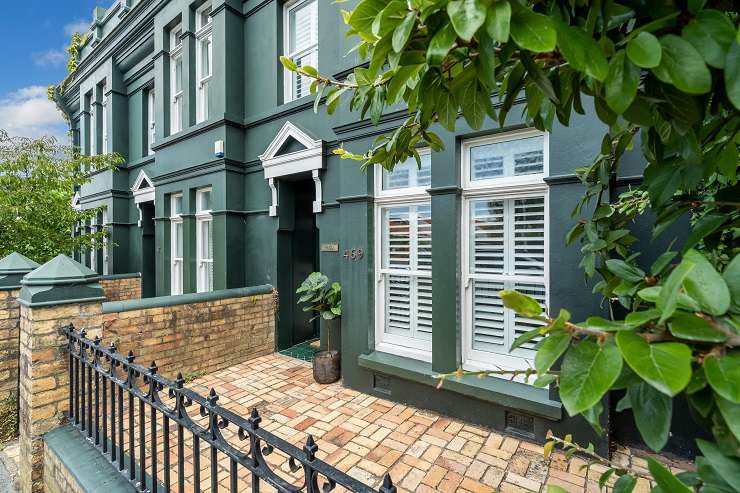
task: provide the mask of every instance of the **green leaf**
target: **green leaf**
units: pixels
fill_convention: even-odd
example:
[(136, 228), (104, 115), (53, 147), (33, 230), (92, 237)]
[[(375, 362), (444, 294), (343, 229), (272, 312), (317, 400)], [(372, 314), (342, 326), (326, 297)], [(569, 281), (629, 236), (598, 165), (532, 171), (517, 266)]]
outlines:
[(737, 39), (732, 45), (728, 51), (726, 57), (724, 75), (725, 87), (728, 98), (737, 110), (740, 110), (740, 39)]
[(450, 91), (446, 87), (441, 87), (437, 92), (436, 107), (438, 119), (441, 125), (446, 129), (450, 131), (454, 131), (458, 114), (458, 105), (456, 100)]
[(706, 320), (691, 313), (680, 311), (676, 311), (671, 319), (669, 325), (671, 334), (680, 339), (704, 342), (723, 342), (727, 339), (727, 335), (716, 329)]
[(740, 313), (740, 254), (737, 254), (725, 269), (722, 276), (731, 294), (732, 305), (730, 309), (733, 312)]
[(740, 441), (740, 404), (732, 402), (723, 398), (720, 396), (716, 396), (715, 401), (720, 412), (730, 430), (737, 440)]
[(656, 309), (650, 309), (642, 311), (629, 313), (625, 318), (625, 322), (630, 326), (635, 327), (640, 327), (654, 320), (659, 319), (660, 315), (660, 311)]
[(486, 20), (486, 30), (490, 37), (502, 44), (508, 41), (510, 31), (511, 11), (511, 6), (507, 0), (495, 1), (488, 10)]
[(648, 32), (641, 32), (629, 41), (626, 48), (626, 52), (629, 59), (636, 65), (643, 68), (654, 68), (659, 65), (662, 57), (662, 48), (657, 38), (652, 34)]
[(715, 444), (702, 439), (697, 439), (696, 442), (704, 457), (708, 460), (712, 467), (719, 475), (726, 482), (736, 491), (740, 492), (740, 460), (725, 455), (719, 450)]
[(290, 57), (284, 56), (280, 56), (279, 59), (284, 68), (290, 71), (296, 71), (297, 69), (297, 65)]
[(466, 41), (470, 41), (477, 31), (484, 23), (486, 19), (486, 6), (480, 0), (451, 0), (447, 6), (447, 11), (453, 26), (459, 37)]
[(684, 245), (684, 252), (693, 247), (700, 241), (718, 229), (728, 218), (725, 214), (707, 214), (699, 219), (693, 227), (691, 232)]
[(542, 374), (548, 371), (551, 367), (569, 347), (571, 339), (570, 332), (558, 331), (548, 335), (539, 346), (535, 358), (535, 367), (538, 373)]
[(628, 330), (634, 328), (625, 321), (614, 321), (605, 319), (601, 317), (596, 316), (592, 316), (587, 319), (584, 323), (586, 327), (599, 330), (610, 332), (624, 330)]
[(625, 474), (618, 478), (614, 485), (612, 489), (612, 493), (631, 493), (634, 489), (637, 483), (636, 478), (627, 474)]
[(711, 89), (711, 74), (699, 52), (687, 41), (675, 35), (667, 34), (660, 39), (663, 52), (660, 65), (652, 70), (660, 79), (665, 81), (666, 74), (670, 80), (666, 81), (673, 84), (678, 89), (689, 94), (705, 94)]
[(622, 355), (629, 366), (644, 380), (661, 392), (672, 397), (685, 388), (691, 377), (691, 363), (692, 353), (690, 347), (684, 344), (671, 342), (650, 344), (642, 337), (634, 332), (626, 331), (620, 331), (615, 334), (616, 343)]
[(658, 452), (663, 449), (669, 437), (672, 415), (672, 398), (658, 391), (646, 382), (629, 387), (627, 393), (629, 397), (636, 425), (646, 445), (654, 451)]
[(664, 492), (677, 493), (693, 493), (693, 491), (686, 486), (677, 478), (664, 466), (651, 457), (647, 457), (649, 471), (658, 485)]
[(532, 318), (538, 318), (542, 313), (542, 308), (538, 301), (531, 297), (514, 290), (502, 290), (499, 293), (505, 307), (510, 309), (522, 316)]
[(672, 270), (665, 283), (660, 290), (660, 295), (656, 302), (656, 307), (662, 312), (658, 323), (662, 323), (669, 318), (675, 311), (678, 301), (679, 293), (683, 282), (694, 267), (694, 264), (684, 258), (684, 261)]
[(551, 384), (557, 380), (557, 376), (552, 374), (543, 374), (545, 375), (540, 375), (533, 381), (532, 385), (539, 388), (544, 388)]
[(740, 352), (735, 352), (728, 353), (723, 356), (719, 357), (713, 355), (707, 356), (704, 360), (704, 369), (707, 380), (716, 393), (726, 399), (736, 403), (740, 403), (740, 362)]
[(636, 283), (641, 281), (644, 279), (645, 275), (644, 271), (619, 259), (610, 259), (606, 261), (607, 269), (621, 279)]
[(659, 275), (665, 268), (676, 256), (678, 252), (670, 251), (666, 251), (659, 256), (652, 265), (650, 271), (653, 276)]
[(348, 20), (348, 24), (355, 30), (360, 33), (366, 33), (371, 34), (373, 22), (378, 14), (385, 8), (387, 4), (384, 0), (363, 0), (354, 8)]
[(704, 255), (695, 250), (691, 249), (684, 256), (684, 260), (694, 264), (694, 266), (689, 275), (684, 278), (683, 285), (687, 294), (698, 302), (704, 312), (717, 316), (725, 314), (730, 307), (730, 292), (724, 280)]
[(520, 58), (522, 63), (526, 69), (529, 76), (535, 83), (540, 90), (552, 101), (557, 103), (558, 99), (552, 84), (544, 72), (530, 56), (526, 52), (520, 53)]
[(554, 50), (557, 40), (557, 32), (551, 20), (547, 16), (533, 12), (527, 8), (522, 8), (513, 14), (510, 25), (511, 36), (514, 40), (521, 48), (535, 52), (548, 52)]
[(567, 351), (562, 363), (560, 379), (560, 398), (569, 414), (573, 416), (582, 412), (596, 405), (616, 380), (620, 374), (623, 363), (618, 348), (609, 340), (602, 346), (591, 340), (585, 339)]
[(388, 104), (394, 104), (398, 97), (407, 86), (408, 81), (418, 73), (422, 65), (406, 65), (398, 68), (393, 76), (387, 84), (387, 91), (386, 96)]
[(708, 65), (717, 68), (724, 68), (727, 52), (734, 41), (736, 31), (730, 19), (722, 12), (715, 10), (702, 10), (683, 28), (682, 37), (692, 44), (696, 50), (700, 53)]
[(604, 81), (608, 74), (609, 68), (606, 58), (597, 42), (581, 28), (568, 25), (562, 22), (557, 24), (557, 43), (559, 48), (563, 55), (573, 68), (590, 76), (600, 81)]
[(457, 36), (453, 27), (450, 23), (446, 23), (443, 27), (438, 30), (432, 38), (427, 49), (427, 63), (430, 65), (440, 65), (447, 55), (452, 47), (455, 43)]
[(515, 339), (511, 346), (510, 351), (512, 351), (518, 348), (524, 344), (540, 336), (541, 336), (540, 328), (536, 328), (528, 331), (522, 334)]
[(617, 53), (611, 60), (609, 64), (609, 71), (605, 81), (605, 99), (610, 108), (619, 114), (624, 113), (634, 101), (640, 81), (640, 69), (626, 58), (624, 49)]
[(402, 22), (398, 25), (394, 31), (392, 39), (392, 44), (393, 50), (397, 53), (403, 49), (408, 40), (416, 20), (416, 11), (410, 11), (404, 18)]
[[(637, 294), (641, 299), (651, 303), (657, 303), (661, 296), (662, 287), (658, 286), (652, 286), (650, 287), (641, 289)], [(697, 302), (685, 294), (680, 292), (677, 302), (678, 307), (685, 310), (694, 312), (696, 311), (700, 311), (701, 309)]]

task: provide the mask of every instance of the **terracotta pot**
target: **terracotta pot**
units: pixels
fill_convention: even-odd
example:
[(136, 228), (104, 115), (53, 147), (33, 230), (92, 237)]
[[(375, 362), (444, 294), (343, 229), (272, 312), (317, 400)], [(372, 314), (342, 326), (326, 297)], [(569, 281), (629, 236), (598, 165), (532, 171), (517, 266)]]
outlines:
[(339, 380), (341, 375), (340, 370), (340, 355), (338, 351), (334, 350), (328, 351), (319, 351), (314, 354), (313, 359), (313, 375), (316, 382), (322, 384), (327, 384), (335, 382)]

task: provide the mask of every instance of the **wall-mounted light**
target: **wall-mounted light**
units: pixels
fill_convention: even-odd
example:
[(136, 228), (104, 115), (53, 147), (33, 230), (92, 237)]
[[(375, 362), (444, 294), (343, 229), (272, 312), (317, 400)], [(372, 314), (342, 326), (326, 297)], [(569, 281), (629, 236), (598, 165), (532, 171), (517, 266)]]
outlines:
[(217, 158), (223, 158), (224, 156), (224, 144), (223, 140), (219, 140), (214, 142), (214, 153)]

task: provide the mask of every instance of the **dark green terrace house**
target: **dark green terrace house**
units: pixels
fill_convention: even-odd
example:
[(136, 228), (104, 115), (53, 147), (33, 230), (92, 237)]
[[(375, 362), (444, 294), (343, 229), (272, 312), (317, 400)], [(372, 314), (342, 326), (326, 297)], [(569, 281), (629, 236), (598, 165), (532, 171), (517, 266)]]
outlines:
[(344, 386), (542, 440), (547, 430), (574, 432), (580, 441), (607, 445), (606, 438), (594, 438), (585, 422), (568, 418), (557, 400), (557, 392), (496, 378), (451, 380), (439, 391), (431, 375), (462, 368), (524, 367), (534, 355), (530, 345), (509, 354), (510, 342), (533, 324), (502, 307), (497, 291), (513, 287), (537, 298), (553, 311), (567, 305), (575, 320), (602, 309), (579, 269), (580, 250), (565, 247), (563, 238), (574, 222), (569, 213), (583, 191), (572, 171), (597, 155), (604, 129), (595, 116), (577, 116), (570, 126), (545, 134), (525, 127), (516, 108), (504, 129), (490, 121), (484, 131), (473, 132), (460, 120), (456, 134), (442, 132), (444, 152), (421, 151), (422, 167), (407, 162), (392, 172), (362, 171), (356, 162), (342, 161), (331, 152), (342, 145), (355, 152), (367, 150), (375, 137), (402, 122), (404, 110), (385, 115), (377, 127), (344, 108), (332, 116), (314, 112), (307, 81), (285, 72), (277, 58), (283, 53), (341, 79), (361, 62), (345, 37), (339, 6), (328, 0), (118, 0), (108, 9), (97, 7), (77, 70), (57, 99), (71, 120), (73, 140), (86, 154), (119, 152), (126, 161), (119, 171), (97, 173), (75, 196), (75, 207), (106, 207), (92, 228), (107, 228), (111, 240), (79, 259), (103, 275), (142, 271), (145, 296), (173, 295), (271, 283), (279, 289), (279, 350), (315, 337), (317, 329), (296, 305), (295, 289), (310, 271), (321, 270), (344, 288), (341, 348)]

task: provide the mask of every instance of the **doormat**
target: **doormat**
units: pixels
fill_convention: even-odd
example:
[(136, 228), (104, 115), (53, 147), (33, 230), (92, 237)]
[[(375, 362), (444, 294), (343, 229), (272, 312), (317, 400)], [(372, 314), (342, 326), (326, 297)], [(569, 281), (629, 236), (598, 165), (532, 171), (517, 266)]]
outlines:
[(317, 340), (309, 340), (296, 345), (278, 352), (281, 354), (297, 359), (310, 362), (313, 360), (313, 355), (318, 350), (310, 345)]

